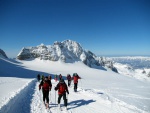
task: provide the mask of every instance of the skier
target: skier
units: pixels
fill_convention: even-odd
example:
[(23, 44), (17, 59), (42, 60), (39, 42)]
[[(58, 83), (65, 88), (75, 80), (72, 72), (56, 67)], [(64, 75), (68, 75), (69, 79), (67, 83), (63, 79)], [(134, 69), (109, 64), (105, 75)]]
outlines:
[(49, 75), (48, 78), (48, 83), (50, 86), (49, 92), (50, 94), (50, 103), (51, 101), (51, 91), (50, 93), (52, 86), (51, 79), (51, 75)]
[(65, 79), (61, 79), (60, 81), (55, 88), (55, 91), (59, 90), (58, 91), (58, 106), (60, 109), (60, 102), (63, 95), (64, 104), (66, 111), (67, 109), (67, 105), (66, 92), (69, 94), (68, 88), (64, 80)]
[(60, 73), (59, 78), (59, 82), (62, 78), (62, 75)]
[(44, 81), (44, 77), (45, 78), (43, 74), (42, 74), (41, 78), (43, 82)]
[(77, 92), (78, 80), (79, 79), (81, 79), (81, 77), (79, 77), (77, 73), (74, 73), (72, 78), (74, 81), (74, 91)]
[[(49, 90), (51, 90), (51, 87), (48, 82), (48, 77), (45, 77), (44, 80), (42, 80), (39, 86), (39, 90), (40, 90), (42, 86), (43, 97), (43, 100), (44, 104), (46, 107), (47, 109), (49, 106)], [(45, 104), (45, 100), (46, 98), (46, 102)]]
[(49, 80), (47, 80), (50, 86), (50, 90), (51, 92), (52, 85), (51, 80), (51, 76), (49, 74), (48, 79)]
[(71, 77), (69, 73), (67, 76), (68, 84), (69, 88), (71, 84)]
[(56, 83), (58, 79), (58, 77), (57, 73), (54, 78), (55, 80)]
[(52, 81), (51, 80), (51, 75), (49, 75), (48, 78), (48, 80)]
[(40, 74), (37, 75), (37, 80), (40, 81)]

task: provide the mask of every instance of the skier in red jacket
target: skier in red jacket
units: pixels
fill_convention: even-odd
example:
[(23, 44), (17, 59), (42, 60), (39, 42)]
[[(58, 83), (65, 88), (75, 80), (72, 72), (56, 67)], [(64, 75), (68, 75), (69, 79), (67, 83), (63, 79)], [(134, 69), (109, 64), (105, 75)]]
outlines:
[(79, 74), (75, 73), (72, 78), (74, 82), (74, 91), (77, 92), (78, 80), (78, 79), (82, 79), (77, 75)]
[[(43, 97), (43, 101), (47, 109), (49, 106), (49, 91), (50, 91), (52, 86), (48, 81), (48, 77), (45, 77), (44, 80), (42, 80), (39, 86), (39, 90), (40, 90), (42, 86)], [(45, 104), (45, 100), (46, 98), (46, 102)]]
[(65, 79), (61, 79), (60, 81), (55, 88), (55, 91), (59, 90), (58, 91), (58, 107), (60, 107), (60, 102), (63, 95), (64, 105), (66, 108), (67, 110), (67, 105), (66, 92), (69, 94), (68, 88), (64, 80)]

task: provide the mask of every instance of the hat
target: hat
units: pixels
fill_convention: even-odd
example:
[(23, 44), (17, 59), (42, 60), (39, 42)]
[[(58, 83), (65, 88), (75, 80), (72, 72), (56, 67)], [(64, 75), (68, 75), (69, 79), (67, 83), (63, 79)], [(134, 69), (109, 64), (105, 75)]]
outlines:
[(60, 83), (64, 83), (64, 79), (62, 79), (61, 78)]
[(45, 80), (49, 79), (48, 78), (47, 75), (44, 79)]

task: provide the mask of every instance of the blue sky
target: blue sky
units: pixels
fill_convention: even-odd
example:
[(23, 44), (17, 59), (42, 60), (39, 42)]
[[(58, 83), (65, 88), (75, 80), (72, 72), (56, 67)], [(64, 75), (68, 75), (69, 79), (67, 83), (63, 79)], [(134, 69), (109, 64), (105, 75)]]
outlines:
[(34, 46), (40, 45), (42, 42), (46, 45), (52, 45), (56, 41), (62, 41), (68, 39), (70, 39), (78, 42), (82, 45), (84, 49), (87, 49), (93, 52), (97, 55), (101, 55), (106, 56), (110, 55), (114, 56), (121, 55), (150, 55), (150, 0), (1, 0), (0, 3), (0, 48), (4, 50), (8, 57), (16, 57), (19, 52), (23, 47)]

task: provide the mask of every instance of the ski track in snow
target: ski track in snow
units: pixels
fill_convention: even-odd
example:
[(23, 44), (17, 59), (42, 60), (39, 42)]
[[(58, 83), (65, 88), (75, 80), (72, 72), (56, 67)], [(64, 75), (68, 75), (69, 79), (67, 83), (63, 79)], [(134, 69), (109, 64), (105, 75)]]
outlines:
[(56, 82), (53, 80), (52, 79), (52, 84), (53, 86), (51, 91), (49, 94), (50, 103), (49, 105), (50, 109), (46, 109), (43, 103), (42, 98), (42, 91), (38, 89), (39, 83), (37, 80), (32, 80), (25, 88), (20, 91), (20, 93), (16, 94), (15, 97), (10, 100), (6, 105), (1, 108), (0, 113), (88, 113), (88, 112), (92, 113), (93, 111), (96, 113), (110, 113), (111, 110), (111, 113), (148, 113), (143, 111), (139, 109), (134, 106), (127, 104), (126, 103), (115, 98), (103, 91), (96, 89), (83, 89), (80, 87), (79, 87), (77, 92), (74, 92), (73, 89), (73, 83), (71, 87), (69, 87), (69, 95), (67, 95), (68, 101), (68, 111), (64, 110), (63, 99), (62, 97), (61, 102), (61, 111), (57, 106), (57, 100), (58, 96), (57, 92), (55, 92), (54, 88), (58, 82)]
[(30, 113), (30, 105), (32, 98), (33, 93), (34, 95), (34, 89), (36, 82), (36, 80), (32, 80), (30, 83), (17, 94), (11, 99), (10, 98), (9, 102), (0, 109), (0, 113)]

